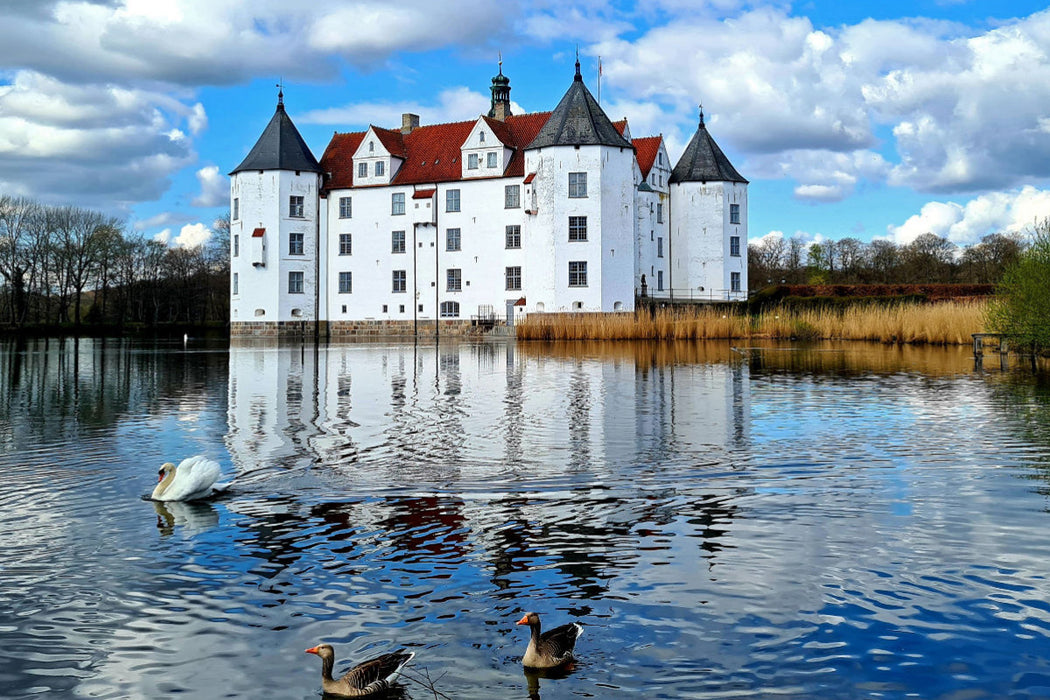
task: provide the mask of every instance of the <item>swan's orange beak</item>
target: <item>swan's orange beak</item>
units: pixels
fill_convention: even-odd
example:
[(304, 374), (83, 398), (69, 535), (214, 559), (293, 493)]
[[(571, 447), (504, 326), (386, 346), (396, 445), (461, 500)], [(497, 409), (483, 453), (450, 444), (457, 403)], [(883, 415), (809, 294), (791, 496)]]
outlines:
[(528, 615), (524, 615), (521, 620), (520, 620), (515, 624), (520, 625), (524, 625), (529, 624), (528, 619)]
[(305, 653), (317, 654), (317, 647), (313, 647), (308, 649), (307, 650), (306, 648)]

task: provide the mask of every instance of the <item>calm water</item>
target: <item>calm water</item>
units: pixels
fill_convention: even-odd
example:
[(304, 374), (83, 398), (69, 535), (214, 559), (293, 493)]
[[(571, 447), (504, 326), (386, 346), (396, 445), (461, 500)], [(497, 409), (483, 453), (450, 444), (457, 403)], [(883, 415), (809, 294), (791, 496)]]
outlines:
[[(315, 348), (150, 346), (117, 341), (50, 342), (0, 346), (0, 695), (5, 698), (317, 698), (320, 662), (302, 651), (320, 641), (332, 642), (341, 663), (404, 645), (418, 652), (399, 697), (422, 698), (665, 698), (975, 698), (1050, 696), (1050, 389), (1024, 373), (974, 370), (966, 349), (895, 350), (879, 347), (731, 348), (727, 345), (364, 345)], [(519, 667), (528, 631), (513, 624), (526, 610), (539, 610), (548, 626), (575, 620), (584, 626), (576, 671), (564, 679), (529, 680)], [(153, 488), (157, 465), (197, 453), (210, 455), (236, 480), (231, 494), (212, 503), (159, 505), (139, 498)]]

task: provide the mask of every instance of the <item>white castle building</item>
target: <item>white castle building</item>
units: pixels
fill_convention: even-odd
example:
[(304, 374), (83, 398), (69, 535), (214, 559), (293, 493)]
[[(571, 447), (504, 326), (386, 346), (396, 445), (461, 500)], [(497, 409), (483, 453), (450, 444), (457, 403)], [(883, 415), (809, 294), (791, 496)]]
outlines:
[(626, 119), (613, 123), (583, 83), (578, 60), (574, 80), (554, 111), (511, 115), (510, 80), (501, 73), (493, 78), (491, 112), (472, 121), (421, 126), (417, 115), (405, 114), (399, 131), (372, 126), (364, 132), (335, 133), (318, 162), (287, 114), (280, 94), (276, 111), (255, 146), (231, 175), (231, 334), (274, 335), (309, 332), (336, 337), (372, 332), (430, 333), (457, 329), (480, 321), (511, 324), (530, 313), (631, 311), (640, 297), (728, 301), (747, 299), (747, 184), (708, 134), (701, 111), (699, 127), (673, 169), (661, 136), (632, 138)]

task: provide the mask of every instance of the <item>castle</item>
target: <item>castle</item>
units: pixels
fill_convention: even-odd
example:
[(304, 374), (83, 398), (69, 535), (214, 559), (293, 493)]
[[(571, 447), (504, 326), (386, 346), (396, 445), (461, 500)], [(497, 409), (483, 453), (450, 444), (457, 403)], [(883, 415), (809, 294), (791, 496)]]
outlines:
[(512, 115), (509, 79), (501, 72), (491, 80), (491, 111), (473, 121), (421, 126), (417, 115), (405, 114), (400, 130), (370, 126), (365, 132), (335, 133), (318, 163), (286, 112), (281, 92), (275, 113), (254, 147), (231, 174), (231, 335), (281, 335), (314, 332), (331, 338), (380, 333), (427, 334), (453, 332), (477, 324), (512, 324), (531, 313), (632, 311), (639, 297), (739, 301), (747, 295), (747, 184), (708, 134), (701, 111), (699, 126), (673, 169), (661, 136), (632, 138), (626, 119), (613, 123), (585, 85), (577, 59), (574, 79), (554, 111)]

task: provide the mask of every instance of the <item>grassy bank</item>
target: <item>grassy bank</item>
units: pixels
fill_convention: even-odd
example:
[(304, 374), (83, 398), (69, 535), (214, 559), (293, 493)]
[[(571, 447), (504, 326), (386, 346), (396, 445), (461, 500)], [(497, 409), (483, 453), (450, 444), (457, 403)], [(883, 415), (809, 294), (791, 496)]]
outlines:
[(519, 339), (564, 340), (600, 339), (606, 340), (639, 339), (667, 340), (738, 339), (758, 338), (812, 340), (824, 339), (876, 341), (886, 343), (940, 344), (944, 345), (972, 343), (971, 334), (983, 330), (986, 301), (954, 301), (934, 304), (905, 304), (850, 306), (844, 308), (797, 310), (774, 309), (754, 316), (702, 307), (661, 309), (652, 314), (648, 312), (608, 314), (532, 314), (515, 328)]

